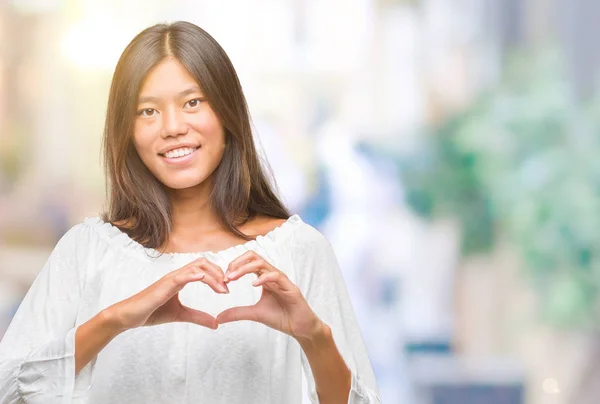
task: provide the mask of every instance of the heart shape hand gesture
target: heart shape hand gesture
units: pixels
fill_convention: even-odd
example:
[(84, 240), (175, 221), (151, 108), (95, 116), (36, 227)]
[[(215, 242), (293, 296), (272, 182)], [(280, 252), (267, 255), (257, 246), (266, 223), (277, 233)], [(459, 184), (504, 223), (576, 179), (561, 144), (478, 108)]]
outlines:
[[(323, 328), (323, 323), (314, 313), (298, 288), (287, 276), (254, 251), (248, 251), (230, 263), (225, 276), (218, 266), (204, 258), (200, 258), (166, 275), (145, 289), (129, 298), (115, 304), (106, 309), (117, 322), (119, 329), (125, 330), (143, 326), (149, 326), (172, 322), (189, 322), (213, 329), (217, 328), (219, 324), (242, 320), (255, 321), (287, 334), (299, 340), (309, 339)], [(251, 284), (255, 287), (262, 287), (262, 296), (255, 305), (229, 308), (217, 315), (216, 319), (208, 313), (185, 306), (179, 301), (179, 292), (190, 282), (203, 282), (217, 293), (228, 293), (227, 283), (233, 282), (250, 273), (257, 274), (257, 279)]]

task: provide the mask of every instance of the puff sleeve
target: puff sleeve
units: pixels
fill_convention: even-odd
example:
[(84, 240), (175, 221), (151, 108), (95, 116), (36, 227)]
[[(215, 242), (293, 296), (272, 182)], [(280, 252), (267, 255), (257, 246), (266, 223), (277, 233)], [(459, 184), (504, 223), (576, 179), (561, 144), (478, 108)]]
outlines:
[[(331, 328), (334, 341), (341, 355), (352, 374), (351, 387), (348, 404), (368, 404), (381, 403), (375, 377), (362, 336), (336, 256), (329, 242), (320, 232), (310, 225), (305, 225), (298, 229), (290, 238), (290, 252), (297, 279), (297, 284), (309, 304), (318, 317)], [(302, 365), (307, 381), (308, 396), (312, 403), (319, 403), (314, 380), (307, 358), (302, 351)]]
[(90, 384), (92, 361), (75, 376), (75, 345), (76, 319), (81, 295), (85, 280), (85, 263), (84, 257), (89, 239), (89, 230), (85, 224), (80, 223), (74, 226), (62, 236), (34, 281), (20, 305), (0, 343), (0, 403), (71, 403), (75, 398), (84, 396)]

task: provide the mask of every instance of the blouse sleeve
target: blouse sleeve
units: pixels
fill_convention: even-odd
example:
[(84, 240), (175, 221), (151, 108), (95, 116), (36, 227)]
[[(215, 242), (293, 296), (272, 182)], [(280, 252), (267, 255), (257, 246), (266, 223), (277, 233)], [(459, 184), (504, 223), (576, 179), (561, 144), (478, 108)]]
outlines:
[(88, 235), (84, 224), (79, 224), (72, 227), (58, 242), (21, 303), (0, 343), (0, 403), (71, 403), (73, 399), (84, 394), (88, 390), (91, 377), (92, 361), (75, 378), (75, 323), (84, 281), (81, 255), (86, 250), (78, 246), (86, 243)]
[[(348, 404), (366, 404), (381, 403), (379, 392), (374, 374), (363, 339), (336, 256), (328, 240), (317, 230), (311, 226), (305, 225), (295, 231), (292, 237), (291, 258), (294, 264), (297, 280), (297, 284), (309, 304), (317, 316), (331, 328), (333, 337), (337, 347), (352, 375), (350, 392)], [(306, 377), (308, 393), (311, 403), (319, 403), (313, 375), (306, 357), (302, 351), (302, 365)]]

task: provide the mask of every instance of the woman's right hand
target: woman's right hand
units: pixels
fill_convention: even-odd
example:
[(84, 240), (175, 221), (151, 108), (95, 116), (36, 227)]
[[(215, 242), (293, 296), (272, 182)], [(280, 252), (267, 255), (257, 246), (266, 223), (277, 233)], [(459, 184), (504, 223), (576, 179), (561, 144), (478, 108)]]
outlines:
[(230, 293), (224, 281), (224, 275), (221, 269), (216, 265), (204, 258), (199, 258), (183, 267), (169, 273), (145, 289), (129, 298), (110, 306), (106, 310), (109, 315), (116, 323), (118, 328), (123, 331), (143, 326), (149, 326), (172, 322), (188, 322), (214, 329), (218, 326), (215, 318), (207, 313), (182, 305), (179, 299), (179, 293), (187, 283), (201, 281), (218, 293)]

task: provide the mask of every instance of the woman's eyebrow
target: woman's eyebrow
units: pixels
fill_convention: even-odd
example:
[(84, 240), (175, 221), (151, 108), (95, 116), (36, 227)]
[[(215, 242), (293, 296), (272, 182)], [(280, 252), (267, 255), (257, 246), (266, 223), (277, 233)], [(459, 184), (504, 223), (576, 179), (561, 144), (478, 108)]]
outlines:
[[(198, 92), (202, 92), (198, 86), (194, 86), (180, 92), (177, 96), (178, 99), (182, 98), (192, 93)], [(137, 103), (158, 102), (159, 98), (151, 96), (140, 96)]]

